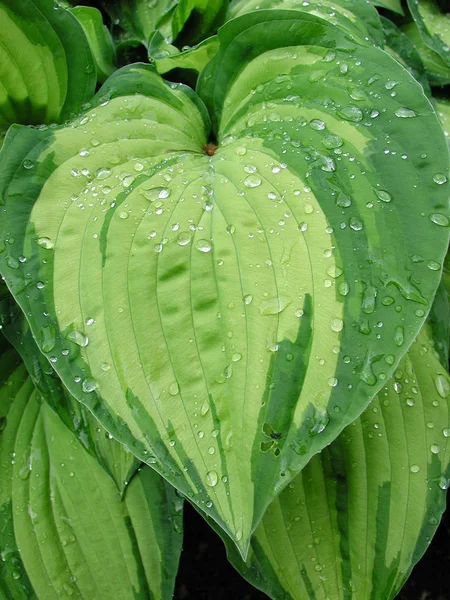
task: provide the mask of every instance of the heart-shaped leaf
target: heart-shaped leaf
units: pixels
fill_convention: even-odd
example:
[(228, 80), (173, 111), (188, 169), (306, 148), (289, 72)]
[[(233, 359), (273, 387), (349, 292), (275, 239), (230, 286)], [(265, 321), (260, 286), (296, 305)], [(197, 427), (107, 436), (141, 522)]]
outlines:
[(150, 67), (131, 65), (108, 80), (91, 110), (68, 126), (46, 132), (14, 127), (4, 141), (1, 194), (5, 201), (0, 232), (5, 249), (0, 258), (1, 271), (31, 325), (33, 335), (74, 397), (86, 404), (111, 434), (161, 473), (232, 536), (243, 553), (268, 504), (311, 458), (353, 421), (390, 376), (422, 325), (436, 290), (448, 240), (447, 146), (440, 124), (420, 85), (389, 55), (306, 13), (266, 10), (233, 19), (219, 32), (220, 54), (204, 69), (198, 89), (210, 108), (219, 147), (208, 142), (208, 119), (204, 105), (188, 87), (166, 85)]
[(36, 124), (60, 122), (78, 113), (85, 102), (91, 99), (95, 89), (96, 73), (94, 61), (84, 32), (77, 20), (69, 11), (57, 5), (51, 0), (17, 0), (13, 2), (0, 0), (0, 134), (13, 122)]

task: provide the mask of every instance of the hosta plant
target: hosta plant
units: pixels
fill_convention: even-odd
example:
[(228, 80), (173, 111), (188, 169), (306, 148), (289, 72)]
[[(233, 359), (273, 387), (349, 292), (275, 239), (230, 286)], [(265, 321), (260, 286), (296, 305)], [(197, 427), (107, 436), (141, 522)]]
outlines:
[[(395, 596), (431, 540), (443, 510), (449, 475), (448, 283), (442, 272), (449, 239), (449, 153), (443, 125), (447, 109), (444, 89), (435, 100), (420, 52), (397, 27), (405, 17), (400, 3), (356, 0), (197, 2), (104, 2), (95, 7), (65, 7), (46, 0), (0, 1), (0, 36), (9, 57), (0, 73), (7, 132), (0, 155), (0, 271), (5, 282), (0, 305), (4, 334), (0, 396), (0, 553), (1, 593), (6, 598), (171, 598), (180, 551), (182, 502), (189, 501), (224, 540), (230, 561), (245, 578), (274, 599), (389, 599)], [(115, 67), (121, 44), (143, 44), (151, 61)], [(26, 63), (20, 49), (26, 39), (36, 75), (24, 89)], [(195, 88), (173, 80), (177, 74), (185, 81), (196, 79)], [(48, 15), (31, 26), (28, 19), (35, 14)], [(58, 40), (65, 53), (50, 51)], [(382, 20), (374, 5), (386, 8)]]

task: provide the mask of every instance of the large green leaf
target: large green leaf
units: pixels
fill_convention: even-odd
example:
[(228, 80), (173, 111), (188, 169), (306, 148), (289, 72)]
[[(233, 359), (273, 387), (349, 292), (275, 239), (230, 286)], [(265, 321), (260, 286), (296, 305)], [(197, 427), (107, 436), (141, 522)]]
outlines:
[(69, 10), (77, 19), (80, 23), (85, 33), (97, 68), (97, 80), (103, 83), (115, 70), (115, 50), (113, 40), (110, 32), (103, 23), (103, 19), (101, 13), (96, 8), (84, 6), (78, 6)]
[[(172, 40), (176, 40), (186, 44), (193, 44), (205, 39), (207, 34), (214, 33), (218, 26), (220, 26), (224, 20), (228, 5), (228, 0), (180, 0), (170, 20), (170, 29), (166, 30), (167, 37), (171, 37)], [(164, 27), (161, 28), (164, 33)]]
[(11, 502), (11, 484), (12, 472), (15, 459), (14, 448), (17, 429), (23, 411), (33, 390), (33, 386), (27, 375), (26, 370), (19, 357), (11, 348), (5, 347), (5, 339), (1, 336), (0, 341), (1, 350), (0, 363), (0, 460), (1, 475), (0, 480), (0, 598), (7, 600), (11, 599), (18, 600), (29, 598), (36, 598), (29, 580), (25, 572), (15, 539), (13, 527), (13, 512)]
[(171, 14), (178, 0), (162, 0), (158, 1), (144, 0), (134, 0), (130, 1), (126, 0), (103, 0), (104, 8), (111, 18), (112, 22), (121, 32), (119, 38), (123, 42), (129, 40), (146, 45), (150, 37), (157, 29), (157, 22), (167, 14)]
[(346, 33), (315, 17), (298, 11), (257, 11), (230, 21), (219, 33), (220, 49), (212, 69), (206, 68), (198, 89), (212, 110), (219, 149), (209, 144), (206, 109), (191, 89), (167, 85), (147, 66), (133, 65), (108, 79), (91, 110), (67, 126), (43, 132), (14, 126), (4, 142), (1, 194), (5, 201), (0, 237), (6, 243), (0, 261), (2, 273), (30, 323), (35, 338), (74, 397), (85, 403), (110, 433), (156, 469), (231, 535), (245, 553), (251, 534), (272, 499), (318, 451), (331, 442), (359, 414), (390, 375), (422, 325), (436, 289), (448, 239), (447, 145), (440, 125), (418, 82), (384, 51), (352, 40)]
[(426, 325), (390, 380), (357, 421), (350, 425), (332, 445), (313, 458), (301, 473), (269, 507), (253, 537), (248, 561), (245, 565), (230, 545), (229, 552), (230, 559), (246, 578), (277, 600), (376, 599), (390, 600), (395, 597), (415, 564), (428, 546), (445, 508), (445, 492), (449, 484), (450, 431), (449, 412), (450, 379), (433, 347), (429, 331)]
[(434, 100), (435, 107), (440, 120), (447, 138), (448, 142), (450, 142), (450, 100), (447, 98), (435, 97)]
[(180, 52), (176, 47), (166, 42), (160, 32), (157, 32), (152, 38), (148, 49), (149, 53), (149, 57), (153, 62), (156, 69), (160, 74), (164, 74), (175, 69), (192, 72), (198, 74), (215, 55), (217, 52), (219, 42), (217, 36), (210, 37), (199, 44), (193, 47)]
[[(31, 334), (29, 326), (20, 310), (14, 302), (10, 302), (7, 310), (2, 305), (2, 331), (20, 355), (35, 386), (39, 393), (58, 415), (67, 428), (74, 433), (87, 451), (93, 456), (97, 458), (102, 466), (115, 482), (119, 492), (123, 494), (127, 485), (139, 466), (139, 462), (126, 447), (112, 439), (87, 409), (73, 398), (62, 385), (48, 361), (38, 348)], [(49, 361), (54, 361), (56, 357), (51, 356)]]
[(219, 26), (224, 19), (228, 4), (227, 0), (164, 0), (160, 1), (152, 0), (104, 0), (104, 8), (110, 15), (114, 23), (122, 32), (118, 39), (123, 43), (134, 41), (147, 45), (153, 34), (158, 30), (162, 33), (167, 42), (171, 42), (178, 38), (182, 44), (193, 44), (202, 40)]
[(431, 84), (441, 86), (450, 83), (450, 14), (441, 12), (436, 0), (406, 0), (414, 21), (403, 28), (405, 32), (415, 44), (425, 66)]
[(381, 20), (385, 37), (385, 49), (406, 68), (410, 71), (413, 76), (421, 83), (427, 96), (431, 96), (431, 92), (424, 65), (418, 51), (408, 36), (399, 29), (393, 22), (381, 16)]
[(171, 599), (181, 546), (181, 504), (172, 487), (147, 466), (132, 479), (123, 501), (113, 481), (78, 441), (36, 390), (22, 365), (11, 364), (11, 351), (1, 356), (1, 371), (5, 378), (0, 389), (0, 417), (2, 425), (0, 436), (0, 463), (3, 469), (0, 484), (0, 570), (0, 589), (8, 599), (34, 597), (33, 588), (40, 600), (69, 597), (76, 598)]
[(79, 23), (67, 10), (54, 4), (53, 0), (0, 0), (0, 134), (12, 123), (36, 124), (60, 122), (78, 113), (86, 101), (90, 100), (94, 92), (96, 76), (93, 58), (83, 31)]
[(335, 25), (339, 25), (358, 38), (372, 40), (378, 45), (382, 46), (384, 38), (378, 13), (368, 0), (311, 0), (307, 2), (303, 0), (239, 0), (232, 3), (228, 12), (228, 19), (230, 19), (255, 10), (274, 9), (297, 10), (320, 17)]

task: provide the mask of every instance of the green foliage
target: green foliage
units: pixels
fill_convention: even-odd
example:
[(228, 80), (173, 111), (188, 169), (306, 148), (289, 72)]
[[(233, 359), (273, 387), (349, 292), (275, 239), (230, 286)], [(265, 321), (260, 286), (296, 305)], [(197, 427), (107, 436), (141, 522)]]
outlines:
[(82, 26), (86, 36), (96, 65), (98, 81), (102, 83), (115, 71), (115, 50), (112, 37), (110, 32), (103, 24), (102, 15), (97, 9), (92, 7), (79, 6), (69, 10), (75, 16)]
[(407, 0), (413, 21), (404, 26), (404, 30), (415, 45), (422, 59), (430, 81), (431, 85), (442, 86), (450, 83), (450, 14), (442, 13), (437, 0)]
[[(404, 13), (400, 2), (351, 0), (236, 0), (232, 2), (115, 0), (75, 7), (49, 0), (0, 0), (0, 129), (7, 131), (0, 154), (0, 325), (0, 599), (29, 598), (171, 598), (180, 554), (182, 502), (188, 499), (224, 540), (230, 561), (243, 576), (274, 599), (387, 600), (394, 597), (425, 550), (440, 520), (449, 478), (449, 269), (449, 102), (445, 87), (436, 96), (433, 88), (450, 82), (447, 20), (438, 3), (409, 0)], [(144, 60), (115, 68), (135, 52)]]
[(0, 136), (11, 123), (16, 122), (35, 125), (62, 121), (78, 113), (85, 102), (91, 98), (94, 91), (95, 79), (95, 69), (91, 52), (83, 31), (77, 20), (67, 11), (59, 7), (55, 8), (52, 0), (40, 0), (36, 2), (29, 0), (1, 0), (0, 6)]

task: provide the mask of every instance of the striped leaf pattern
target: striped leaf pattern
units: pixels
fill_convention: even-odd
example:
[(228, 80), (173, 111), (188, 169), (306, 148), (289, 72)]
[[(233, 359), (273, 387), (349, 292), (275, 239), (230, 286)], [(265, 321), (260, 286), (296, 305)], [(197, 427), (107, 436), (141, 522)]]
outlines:
[(106, 599), (110, 598), (171, 599), (181, 546), (181, 503), (172, 487), (147, 466), (134, 475), (123, 500), (112, 478), (102, 467), (97, 459), (88, 452), (36, 389), (23, 364), (11, 348), (2, 353), (0, 360), (2, 378), (0, 391), (0, 463), (2, 470), (0, 488), (0, 598), (54, 600), (67, 597), (83, 599), (90, 598)]
[(232, 547), (228, 553), (238, 570), (253, 583), (277, 600), (376, 599), (390, 600), (396, 596), (411, 570), (427, 548), (436, 529), (445, 506), (445, 492), (448, 488), (450, 475), (450, 379), (435, 350), (430, 329), (425, 326), (391, 378), (361, 416), (348, 427), (331, 446), (315, 457), (270, 506), (253, 537), (248, 561), (245, 565)]
[[(4, 203), (0, 237), (4, 245), (0, 266), (8, 286), (27, 317), (35, 339), (72, 395), (85, 405), (114, 437), (162, 474), (235, 541), (243, 556), (267, 506), (310, 460), (359, 415), (392, 374), (425, 320), (437, 287), (448, 241), (447, 182), (448, 151), (442, 128), (420, 85), (386, 52), (315, 16), (298, 10), (259, 10), (229, 21), (219, 32), (219, 53), (201, 74), (196, 95), (186, 87), (166, 84), (148, 65), (129, 65), (108, 79), (89, 110), (66, 126), (47, 131), (12, 127), (2, 150), (3, 171), (0, 187)], [(216, 141), (209, 142), (209, 112)]]
[(96, 68), (87, 40), (82, 28), (74, 16), (51, 0), (0, 0), (0, 136), (11, 123), (48, 124), (60, 122), (77, 114), (81, 109), (84, 103), (90, 100), (94, 92), (96, 79)]

